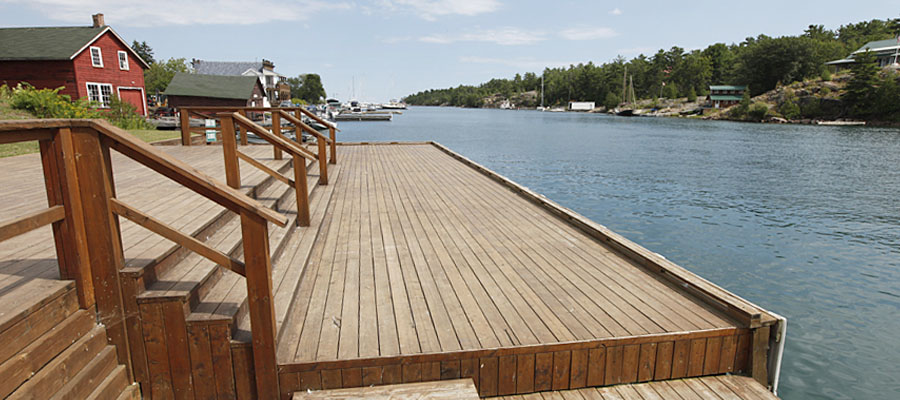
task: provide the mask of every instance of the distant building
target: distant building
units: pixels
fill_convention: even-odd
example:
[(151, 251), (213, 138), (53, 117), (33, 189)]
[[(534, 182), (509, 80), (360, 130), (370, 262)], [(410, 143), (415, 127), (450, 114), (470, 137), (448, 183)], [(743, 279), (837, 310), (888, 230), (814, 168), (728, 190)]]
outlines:
[(102, 107), (108, 107), (114, 96), (133, 105), (138, 113), (147, 116), (147, 110), (143, 71), (150, 66), (110, 27), (105, 24), (103, 14), (94, 14), (92, 26), (64, 27), (0, 28), (0, 84), (14, 86), (22, 82), (26, 82), (37, 88), (52, 88), (65, 87), (59, 92), (75, 99), (85, 98), (98, 104)]
[(874, 55), (876, 63), (882, 68), (890, 66), (898, 63), (898, 56), (900, 56), (900, 37), (896, 38), (869, 42), (843, 59), (831, 61), (824, 64), (834, 66), (839, 70), (847, 68), (855, 62), (855, 57), (860, 54), (869, 51)]
[(264, 89), (256, 76), (231, 76), (209, 75), (186, 73), (177, 73), (167, 87), (164, 94), (167, 95), (169, 107), (192, 106), (219, 106), (242, 107), (263, 107), (266, 100)]
[(568, 111), (589, 111), (595, 109), (595, 102), (582, 102), (570, 101), (568, 104)]
[(707, 106), (713, 108), (725, 108), (738, 103), (742, 100), (744, 92), (746, 91), (747, 87), (743, 85), (709, 85), (710, 94), (707, 97)]
[(260, 62), (253, 61), (251, 62), (209, 61), (193, 59), (192, 66), (195, 72), (199, 74), (209, 75), (232, 76), (256, 76), (264, 89), (265, 97), (265, 104), (260, 106), (270, 107), (278, 104), (284, 100), (290, 100), (290, 87), (286, 82), (286, 77), (274, 71), (274, 62), (264, 59)]

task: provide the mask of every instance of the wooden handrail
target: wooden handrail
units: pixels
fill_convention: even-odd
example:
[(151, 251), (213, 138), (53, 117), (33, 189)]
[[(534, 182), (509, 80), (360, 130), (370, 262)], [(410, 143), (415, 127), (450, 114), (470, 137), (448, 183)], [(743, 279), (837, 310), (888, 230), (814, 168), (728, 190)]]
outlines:
[(304, 123), (303, 123), (301, 119), (283, 110), (276, 111), (284, 118), (290, 122), (317, 137), (317, 140), (323, 140), (330, 144), (332, 142), (331, 139), (323, 135), (315, 129)]
[[(305, 115), (314, 120), (326, 126), (333, 127), (333, 125), (329, 122), (323, 119), (314, 113), (302, 107), (297, 107), (299, 108), (295, 108)], [(340, 129), (334, 127), (334, 129), (340, 132)]]
[(286, 177), (262, 163), (254, 159), (248, 155), (239, 151), (235, 151), (238, 158), (250, 164), (266, 173), (276, 179), (290, 186), (294, 186), (294, 181)]
[(4, 241), (42, 227), (64, 219), (65, 215), (64, 206), (57, 205), (46, 209), (37, 211), (9, 221), (0, 223), (0, 242)]
[(115, 198), (111, 198), (110, 202), (112, 210), (115, 214), (126, 218), (137, 224), (174, 242), (212, 261), (217, 264), (246, 277), (246, 269), (244, 263), (225, 254), (188, 235), (181, 232), (159, 220), (134, 208), (123, 202)]
[(230, 113), (222, 113), (218, 114), (219, 117), (226, 116), (231, 117), (237, 123), (266, 141), (284, 151), (310, 160), (315, 162), (316, 156), (308, 150), (302, 148), (280, 136), (274, 135), (269, 131), (255, 123), (248, 118), (236, 112)]

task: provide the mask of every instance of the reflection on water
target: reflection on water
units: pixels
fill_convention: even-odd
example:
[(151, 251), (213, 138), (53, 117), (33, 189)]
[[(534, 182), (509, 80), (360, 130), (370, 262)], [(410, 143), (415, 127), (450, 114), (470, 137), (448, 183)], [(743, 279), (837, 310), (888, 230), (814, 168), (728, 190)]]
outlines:
[(603, 115), (415, 107), (388, 123), (342, 123), (340, 140), (435, 140), (577, 211), (714, 282), (789, 319), (789, 331), (779, 394), (787, 399), (820, 398), (900, 399), (900, 383), (896, 366), (900, 356), (900, 203), (900, 129), (767, 125), (668, 119), (610, 117)]

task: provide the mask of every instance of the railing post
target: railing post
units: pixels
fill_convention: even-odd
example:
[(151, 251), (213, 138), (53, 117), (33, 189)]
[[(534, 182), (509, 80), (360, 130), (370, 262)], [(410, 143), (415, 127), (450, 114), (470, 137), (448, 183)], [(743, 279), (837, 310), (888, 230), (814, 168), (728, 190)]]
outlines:
[(183, 146), (191, 146), (190, 116), (190, 110), (184, 107), (180, 107), (179, 111), (181, 130), (181, 137)]
[(109, 204), (109, 199), (115, 195), (108, 147), (102, 145), (99, 133), (90, 128), (78, 128), (71, 130), (61, 129), (58, 134), (64, 159), (67, 167), (74, 163), (74, 172), (78, 190), (69, 192), (74, 197), (80, 197), (75, 202), (80, 202), (84, 222), (83, 241), (87, 250), (88, 262), (83, 268), (90, 268), (97, 310), (97, 321), (105, 326), (108, 343), (116, 347), (118, 362), (125, 365), (131, 380), (131, 359), (125, 322), (125, 315), (119, 273), (124, 264), (119, 223)]
[[(272, 116), (272, 125), (271, 132), (275, 135), (282, 137), (281, 126), (281, 114), (276, 110), (271, 112)], [(274, 145), (274, 160), (280, 160), (283, 158), (281, 149)]]
[(330, 164), (336, 164), (337, 160), (336, 159), (336, 143), (337, 145), (336, 136), (336, 130), (334, 126), (329, 126), (329, 132), (331, 143), (331, 155)]
[(276, 323), (274, 314), (272, 272), (272, 268), (269, 255), (269, 242), (266, 221), (259, 216), (244, 211), (240, 213), (246, 274), (247, 295), (251, 325), (253, 357), (257, 392), (257, 397), (261, 399), (276, 399), (280, 397), (276, 355)]
[(319, 180), (319, 185), (328, 185), (328, 168), (327, 155), (326, 142), (320, 138), (317, 137), (318, 153), (318, 157), (320, 173)]
[[(248, 145), (248, 140), (247, 129), (241, 125), (239, 125), (240, 139), (240, 144), (243, 145)], [(246, 110), (242, 109), (238, 111), (242, 116), (246, 117), (247, 115)]]
[(305, 227), (310, 225), (310, 214), (308, 194), (307, 172), (306, 165), (306, 159), (299, 155), (293, 154), (293, 165), (295, 185), (295, 193), (298, 210), (297, 225)]
[(80, 191), (76, 174), (75, 159), (71, 157), (65, 158), (62, 149), (62, 141), (64, 134), (67, 141), (71, 143), (71, 132), (67, 127), (56, 131), (53, 140), (39, 142), (49, 206), (64, 205), (65, 217), (62, 221), (55, 222), (52, 227), (61, 279), (74, 280), (80, 307), (88, 309), (94, 306), (95, 300), (88, 253), (85, 241), (85, 222), (81, 202)]
[(228, 186), (239, 190), (241, 186), (241, 179), (237, 153), (237, 146), (234, 128), (234, 120), (231, 114), (226, 113), (222, 113), (217, 115), (219, 116), (221, 125), (222, 142), (226, 177), (226, 182)]

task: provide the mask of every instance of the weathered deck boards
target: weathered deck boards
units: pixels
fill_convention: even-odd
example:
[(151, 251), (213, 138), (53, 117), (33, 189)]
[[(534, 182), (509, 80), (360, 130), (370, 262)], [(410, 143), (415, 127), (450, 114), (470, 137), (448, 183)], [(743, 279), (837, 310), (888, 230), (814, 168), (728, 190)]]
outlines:
[(329, 399), (333, 400), (370, 399), (418, 399), (441, 400), (470, 400), (479, 398), (471, 379), (460, 379), (451, 381), (390, 385), (371, 387), (327, 390), (307, 392), (298, 392), (293, 395), (293, 400), (324, 400)]
[(278, 352), (283, 389), (320, 389), (472, 377), (481, 395), (511, 394), (696, 376), (747, 370), (749, 329), (538, 205), (431, 144), (341, 146), (342, 172), (334, 181), (335, 191), (321, 231), (281, 331)]
[(345, 172), (338, 183), (328, 229), (316, 245), (321, 248), (303, 279), (312, 281), (296, 297), (322, 303), (309, 306), (301, 320), (287, 328), (301, 331), (297, 342), (280, 344), (295, 362), (332, 360), (478, 349), (732, 327), (732, 322), (670, 286), (545, 211), (433, 147), (423, 146), (343, 146)]
[(766, 400), (777, 399), (777, 397), (751, 378), (732, 375), (723, 375), (636, 384), (629, 384), (598, 388), (590, 388), (548, 392), (509, 396), (496, 397), (495, 399), (510, 400), (554, 400), (558, 399), (587, 400), (619, 400), (623, 399), (642, 400), (682, 399), (689, 400)]
[[(207, 223), (224, 209), (192, 191), (113, 151), (112, 158), (118, 198), (184, 232), (191, 232)], [(59, 274), (51, 228), (47, 226), (4, 242), (0, 243), (0, 295), (34, 279), (59, 279)], [(0, 188), (0, 220), (5, 220), (48, 207), (39, 153), (0, 159)], [(172, 246), (171, 242), (120, 217), (127, 267), (141, 264), (159, 256)], [(217, 146), (179, 147), (161, 145), (160, 149), (217, 179), (224, 181), (222, 150)], [(273, 161), (271, 148), (267, 146), (247, 146), (242, 150), (276, 169), (285, 164), (287, 160)], [(249, 189), (263, 181), (268, 176), (254, 167), (245, 166), (241, 169), (244, 187)]]

